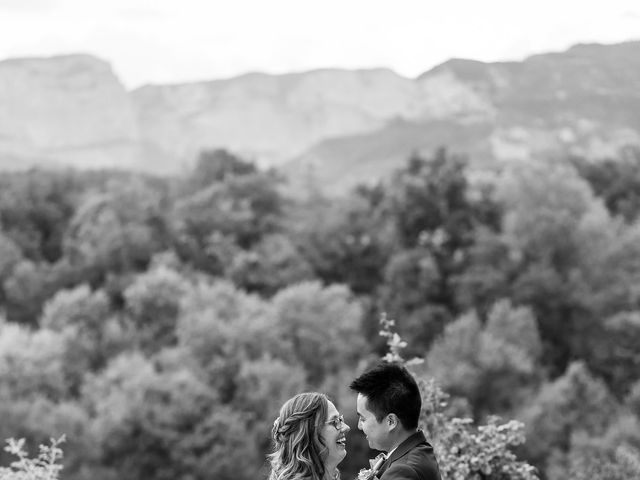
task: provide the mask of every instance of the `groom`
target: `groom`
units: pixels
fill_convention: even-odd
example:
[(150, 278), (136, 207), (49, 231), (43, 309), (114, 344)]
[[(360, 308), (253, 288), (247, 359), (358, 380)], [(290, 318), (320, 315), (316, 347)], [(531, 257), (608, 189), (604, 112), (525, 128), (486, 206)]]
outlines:
[(401, 365), (390, 363), (381, 363), (358, 377), (350, 384), (350, 388), (357, 393), (358, 428), (366, 435), (370, 448), (387, 452), (387, 459), (381, 466), (376, 475), (380, 480), (441, 480), (439, 469), (432, 447), (426, 440), (422, 431), (418, 430), (418, 422), (422, 404), (420, 392), (417, 383), (409, 371)]

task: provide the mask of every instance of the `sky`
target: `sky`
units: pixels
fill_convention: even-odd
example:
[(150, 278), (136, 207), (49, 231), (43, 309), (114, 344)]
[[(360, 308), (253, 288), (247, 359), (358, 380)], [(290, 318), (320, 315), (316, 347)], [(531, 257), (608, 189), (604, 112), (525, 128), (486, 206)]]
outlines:
[(107, 61), (127, 89), (149, 84), (181, 83), (231, 77), (250, 72), (262, 72), (276, 74), (327, 68), (353, 69), (385, 67), (411, 79), (450, 58), (466, 58), (488, 62), (513, 60), (520, 61), (533, 54), (565, 50), (576, 43), (616, 43), (629, 40), (640, 40), (640, 0), (437, 0), (0, 0), (0, 59), (49, 56), (85, 52)]

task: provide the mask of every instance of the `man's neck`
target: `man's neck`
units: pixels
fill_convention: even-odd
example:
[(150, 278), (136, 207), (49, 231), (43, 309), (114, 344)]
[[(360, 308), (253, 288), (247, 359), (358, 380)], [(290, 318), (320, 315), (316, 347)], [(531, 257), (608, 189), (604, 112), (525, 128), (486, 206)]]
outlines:
[(400, 432), (398, 432), (398, 435), (394, 437), (391, 448), (388, 450), (387, 455), (389, 455), (401, 444), (408, 438), (417, 432), (417, 430), (412, 431), (408, 431), (404, 430)]

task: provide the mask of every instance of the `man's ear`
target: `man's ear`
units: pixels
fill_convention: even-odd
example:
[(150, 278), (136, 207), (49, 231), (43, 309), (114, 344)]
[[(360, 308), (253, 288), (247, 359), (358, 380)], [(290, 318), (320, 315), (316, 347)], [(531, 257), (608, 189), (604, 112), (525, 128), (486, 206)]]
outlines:
[(385, 421), (389, 430), (393, 430), (400, 424), (399, 419), (396, 414), (392, 413), (391, 413), (389, 414), (388, 414)]

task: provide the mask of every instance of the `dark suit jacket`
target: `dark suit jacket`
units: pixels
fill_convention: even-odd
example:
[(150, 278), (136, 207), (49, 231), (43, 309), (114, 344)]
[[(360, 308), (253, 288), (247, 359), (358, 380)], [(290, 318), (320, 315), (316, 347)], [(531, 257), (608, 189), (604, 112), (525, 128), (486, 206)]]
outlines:
[(412, 435), (399, 445), (385, 462), (382, 466), (377, 476), (381, 480), (442, 480), (432, 446), (426, 441), (423, 432), (419, 431)]

